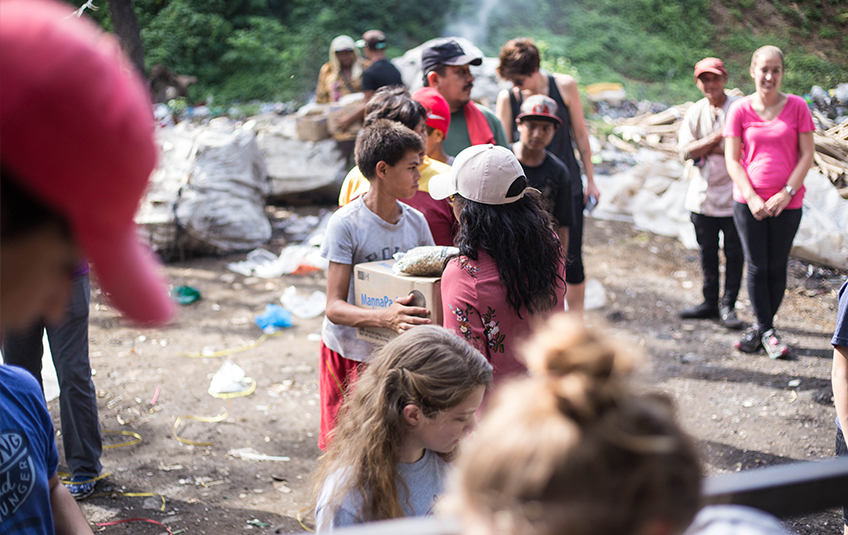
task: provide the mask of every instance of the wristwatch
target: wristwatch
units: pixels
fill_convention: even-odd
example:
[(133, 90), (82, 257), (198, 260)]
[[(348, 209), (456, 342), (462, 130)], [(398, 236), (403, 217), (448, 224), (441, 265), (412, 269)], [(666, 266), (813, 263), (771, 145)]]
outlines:
[(794, 197), (796, 190), (791, 187), (790, 185), (786, 184), (784, 188), (785, 191), (792, 197)]

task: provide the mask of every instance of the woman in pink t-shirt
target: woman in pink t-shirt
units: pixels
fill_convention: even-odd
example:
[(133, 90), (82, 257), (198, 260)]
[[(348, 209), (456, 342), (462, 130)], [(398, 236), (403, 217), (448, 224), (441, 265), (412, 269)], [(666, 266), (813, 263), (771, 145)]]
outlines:
[(814, 149), (812, 132), (815, 128), (809, 109), (802, 98), (779, 91), (784, 71), (783, 53), (777, 47), (765, 46), (753, 53), (750, 71), (756, 87), (755, 93), (734, 103), (729, 112), (725, 125), (725, 154), (727, 169), (734, 183), (734, 222), (739, 232), (748, 266), (747, 288), (757, 322), (734, 346), (745, 353), (753, 353), (764, 347), (771, 358), (787, 357), (791, 349), (781, 341), (773, 326), (773, 320), (785, 292), (788, 259), (794, 237), (800, 224), (804, 191), (803, 182), (812, 162)]
[(442, 276), (441, 286), (444, 326), (456, 332), (483, 353), (493, 366), (493, 384), (507, 376), (525, 373), (527, 368), (515, 356), (518, 342), (528, 335), (532, 322), (564, 308), (565, 273), (562, 249), (547, 214), (540, 206), (536, 190), (530, 188), (520, 163), (509, 149), (492, 145), (475, 145), (459, 153), (450, 172), (434, 176), (430, 181), (429, 192), (434, 199), (451, 198), (459, 227), (455, 242), (461, 253), (449, 262)]

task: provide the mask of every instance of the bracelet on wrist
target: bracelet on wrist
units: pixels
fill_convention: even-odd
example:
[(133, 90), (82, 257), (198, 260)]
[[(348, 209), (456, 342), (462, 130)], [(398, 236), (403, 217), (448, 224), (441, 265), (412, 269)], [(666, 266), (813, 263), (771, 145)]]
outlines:
[(784, 192), (785, 191), (793, 198), (797, 191), (788, 184), (786, 184), (784, 188)]

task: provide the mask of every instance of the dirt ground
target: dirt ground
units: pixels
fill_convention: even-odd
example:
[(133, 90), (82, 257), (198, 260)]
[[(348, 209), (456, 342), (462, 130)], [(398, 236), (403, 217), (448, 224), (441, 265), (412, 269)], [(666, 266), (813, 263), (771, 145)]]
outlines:
[[(319, 452), (316, 445), (318, 426), (317, 356), (321, 319), (296, 320), (293, 327), (249, 350), (222, 357), (189, 357), (184, 354), (210, 353), (247, 344), (262, 336), (252, 319), (269, 303), (278, 303), (282, 292), (292, 284), (305, 296), (326, 286), (323, 274), (266, 279), (246, 278), (226, 270), (226, 263), (244, 259), (244, 253), (223, 258), (200, 258), (166, 266), (173, 285), (191, 285), (202, 292), (202, 300), (183, 308), (175, 323), (163, 329), (137, 329), (119, 318), (97, 290), (92, 297), (91, 356), (103, 430), (136, 432), (143, 438), (140, 444), (105, 450), (101, 461), (109, 476), (98, 483), (97, 495), (81, 503), (91, 523), (143, 517), (164, 523), (175, 533), (199, 534), (301, 532), (298, 516), (311, 528), (310, 475)], [(598, 279), (605, 289), (606, 306), (586, 314), (589, 321), (645, 350), (648, 360), (641, 376), (646, 387), (670, 393), (678, 402), (683, 426), (699, 440), (708, 475), (833, 456), (834, 418), (830, 388), (830, 338), (835, 322), (836, 293), (846, 274), (791, 262), (789, 288), (776, 324), (796, 350), (795, 359), (782, 361), (737, 353), (731, 346), (737, 335), (710, 321), (681, 321), (676, 311), (700, 298), (700, 273), (696, 252), (683, 249), (677, 241), (634, 230), (629, 224), (590, 219), (586, 221), (585, 254), (588, 277)], [(207, 394), (212, 376), (229, 357), (257, 382), (254, 394), (227, 400)], [(788, 522), (797, 533), (841, 533), (836, 510)], [(136, 522), (95, 528), (109, 534), (159, 534), (163, 528)], [(214, 443), (210, 446), (192, 446), (175, 439), (174, 424), (179, 416), (215, 417), (226, 411), (228, 416), (218, 424), (182, 419), (176, 433), (188, 441)], [(289, 457), (289, 461), (245, 460), (228, 452), (248, 447), (264, 455)], [(744, 292), (739, 315), (746, 321), (753, 319)], [(117, 444), (131, 437), (104, 433), (106, 444)], [(286, 241), (280, 234), (268, 248), (277, 254)], [(57, 399), (49, 403), (55, 425), (59, 428)], [(163, 511), (160, 498), (117, 493), (157, 493), (166, 499)], [(296, 209), (299, 214), (317, 213), (318, 207)], [(278, 208), (276, 218), (287, 213)]]

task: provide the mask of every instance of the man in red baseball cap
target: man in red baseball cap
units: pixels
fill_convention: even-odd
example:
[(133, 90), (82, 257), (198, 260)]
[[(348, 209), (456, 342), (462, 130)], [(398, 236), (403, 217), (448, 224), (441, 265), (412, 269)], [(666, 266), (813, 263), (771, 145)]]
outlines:
[[(89, 260), (101, 286), (117, 309), (141, 324), (164, 323), (174, 312), (154, 255), (137, 240), (134, 215), (156, 162), (157, 149), (153, 136), (153, 120), (146, 87), (120, 52), (116, 41), (89, 22), (71, 17), (69, 6), (46, 0), (3, 0), (0, 21), (0, 50), (4, 51), (0, 71), (0, 332), (28, 327), (38, 320), (53, 324), (63, 318), (72, 276), (83, 258)], [(5, 483), (0, 494), (0, 533), (54, 533), (54, 527), (65, 533), (92, 533), (67, 489), (57, 481), (58, 458), (53, 425), (36, 380), (21, 368), (5, 365), (0, 366), (0, 441), (4, 446), (0, 477)]]
[[(688, 109), (681, 125), (678, 140), (679, 155), (687, 162), (686, 168), (690, 186), (683, 205), (690, 211), (699, 246), (703, 274), (702, 303), (679, 311), (681, 319), (718, 319), (728, 329), (741, 329), (743, 325), (736, 315), (735, 305), (740, 288), (744, 261), (742, 246), (733, 219), (732, 182), (726, 168), (722, 132), (725, 118), (732, 102), (741, 97), (729, 95), (725, 90), (728, 74), (722, 60), (710, 56), (695, 64), (694, 75), (697, 86), (705, 96)], [(723, 296), (719, 300), (720, 278), (718, 249), (720, 232), (724, 234), (724, 248), (726, 264)]]

